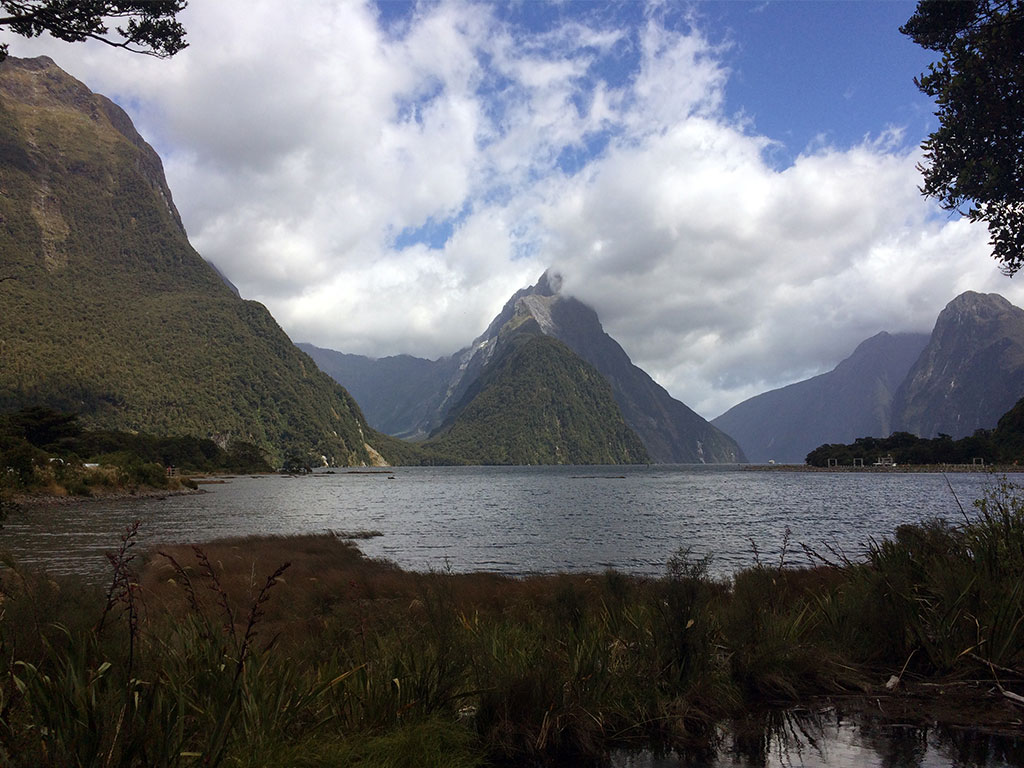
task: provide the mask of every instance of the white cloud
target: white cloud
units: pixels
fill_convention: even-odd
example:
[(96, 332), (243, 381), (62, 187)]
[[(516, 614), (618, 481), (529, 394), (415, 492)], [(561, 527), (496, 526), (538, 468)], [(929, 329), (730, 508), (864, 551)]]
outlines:
[[(595, 20), (585, 11), (547, 29), (533, 32), (501, 19), (496, 6), (456, 0), (421, 3), (403, 23), (383, 30), (375, 7), (359, 2), (239, 0), (191, 4), (184, 17), (191, 46), (170, 61), (157, 61), (99, 47), (5, 38), (15, 56), (46, 53), (94, 89), (117, 98), (164, 157), (167, 175), (193, 243), (249, 297), (264, 301), (292, 338), (355, 353), (382, 355), (404, 352), (433, 357), (453, 352), (481, 332), (509, 295), (553, 263), (564, 272), (566, 289), (592, 304), (629, 354), (679, 398), (710, 418), (747, 396), (832, 367), (860, 341), (880, 330), (928, 330), (941, 307), (962, 290), (999, 291), (1019, 305), (1024, 293), (1000, 276), (989, 256), (984, 229), (935, 216), (935, 206), (918, 195), (917, 153), (888, 125), (855, 147), (835, 147), (820, 141), (782, 169), (772, 161), (777, 145), (722, 109), (729, 80), (728, 49), (713, 47), (697, 28), (667, 26), (657, 9), (629, 28)], [(442, 247), (396, 246), (396, 238), (425, 226), (453, 230)], [(563, 171), (558, 160), (572, 151), (586, 162)]]

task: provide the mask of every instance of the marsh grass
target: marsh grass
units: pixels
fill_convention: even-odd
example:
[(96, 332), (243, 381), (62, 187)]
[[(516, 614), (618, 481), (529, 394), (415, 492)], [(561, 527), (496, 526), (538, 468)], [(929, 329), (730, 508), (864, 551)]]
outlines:
[(893, 538), (869, 543), (861, 560), (819, 557), (814, 567), (793, 568), (782, 554), (777, 563), (761, 562), (726, 581), (710, 577), (709, 562), (681, 549), (667, 564), (664, 578), (644, 578), (615, 573), (514, 578), (493, 574), (414, 573), (363, 556), (352, 542), (330, 535), (236, 539), (134, 557), (135, 528), (129, 527), (111, 559), (112, 581), (107, 592), (85, 593), (68, 584), (7, 566), (1, 573), (0, 642), (4, 671), (0, 689), (0, 766), (193, 766), (463, 765), (539, 763), (555, 757), (598, 758), (612, 745), (706, 748), (720, 738), (716, 723), (760, 705), (798, 702), (812, 695), (877, 687), (890, 676), (987, 678), (1009, 690), (1024, 680), (1024, 508), (1014, 488), (1003, 484), (979, 502), (972, 517), (953, 523), (931, 521), (900, 528)]

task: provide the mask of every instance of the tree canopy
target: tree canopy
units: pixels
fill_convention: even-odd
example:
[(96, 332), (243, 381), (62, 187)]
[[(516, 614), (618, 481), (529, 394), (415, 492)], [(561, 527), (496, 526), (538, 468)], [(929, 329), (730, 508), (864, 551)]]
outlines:
[(1024, 0), (920, 0), (913, 16), (900, 29), (922, 47), (939, 52), (943, 56), (914, 81), (922, 92), (935, 98), (940, 126), (923, 144), (925, 162), (919, 167), (924, 177), (923, 194), (938, 199), (943, 208), (988, 224), (994, 258), (1001, 262), (1004, 273), (1012, 275), (1024, 265)]
[[(0, 28), (5, 27), (16, 34), (31, 38), (46, 32), (58, 39), (70, 42), (78, 42), (90, 39), (98, 40), (111, 46), (163, 58), (171, 56), (186, 47), (185, 29), (175, 16), (187, 6), (186, 0), (0, 0)], [(7, 56), (8, 44), (0, 44), (0, 62)]]

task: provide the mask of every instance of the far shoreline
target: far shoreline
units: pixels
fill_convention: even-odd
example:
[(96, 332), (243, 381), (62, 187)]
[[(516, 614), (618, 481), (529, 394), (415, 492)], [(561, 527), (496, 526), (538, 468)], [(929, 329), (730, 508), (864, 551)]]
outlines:
[(1024, 465), (977, 465), (965, 464), (933, 465), (900, 465), (878, 466), (870, 465), (857, 467), (847, 466), (820, 467), (804, 464), (743, 464), (739, 467), (746, 471), (770, 471), (832, 473), (869, 473), (892, 474), (933, 473), (931, 474), (970, 473), (1003, 474), (1024, 472)]
[(58, 506), (74, 505), (84, 503), (136, 500), (146, 498), (153, 498), (157, 499), (167, 497), (208, 493), (205, 489), (200, 488), (194, 489), (183, 487), (176, 489), (146, 487), (133, 489), (120, 489), (88, 495), (63, 495), (50, 493), (30, 494), (17, 494), (11, 497), (11, 501), (18, 506), (25, 507)]

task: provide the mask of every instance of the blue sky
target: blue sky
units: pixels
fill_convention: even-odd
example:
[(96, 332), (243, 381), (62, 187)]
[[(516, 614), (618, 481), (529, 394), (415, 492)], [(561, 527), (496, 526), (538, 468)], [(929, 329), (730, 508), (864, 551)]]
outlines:
[(837, 2), (802, 0), (795, 2), (709, 2), (698, 5), (698, 12), (723, 38), (736, 41), (726, 58), (733, 70), (727, 90), (728, 109), (751, 115), (755, 129), (785, 144), (789, 158), (820, 138), (846, 147), (890, 124), (907, 127), (908, 139), (915, 141), (935, 127), (932, 101), (917, 90), (912, 77), (925, 69), (932, 56), (897, 31), (912, 13), (917, 3), (856, 0)]
[(223, 270), (245, 297), (263, 302), (294, 340), (372, 356), (407, 353), (431, 358), (453, 353), (480, 333), (510, 295), (552, 266), (564, 273), (564, 289), (594, 306), (607, 328), (639, 365), (700, 414), (712, 418), (745, 397), (830, 369), (864, 339), (880, 331), (928, 331), (942, 306), (964, 290), (995, 291), (1022, 305), (1024, 290), (1000, 275), (989, 254), (985, 229), (947, 216), (918, 194), (919, 143), (935, 125), (930, 102), (912, 84), (931, 57), (897, 32), (915, 4), (864, 0), (745, 2), (392, 2), (292, 0), (285, 24), (275, 0), (193, 0), (183, 17), (191, 47), (166, 62), (98, 46), (4, 37), (15, 56), (46, 54), (90, 87), (119, 101), (163, 158), (169, 182), (194, 247)]

